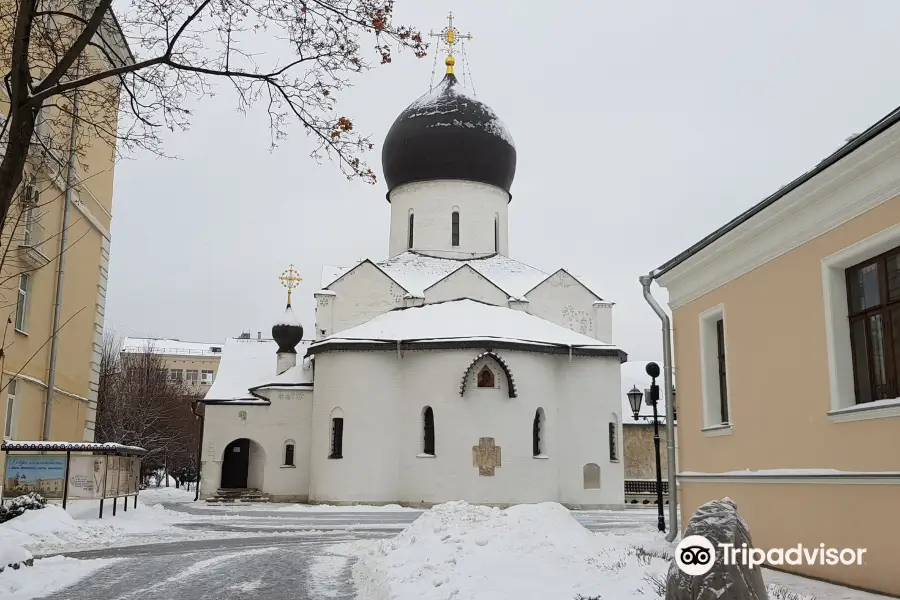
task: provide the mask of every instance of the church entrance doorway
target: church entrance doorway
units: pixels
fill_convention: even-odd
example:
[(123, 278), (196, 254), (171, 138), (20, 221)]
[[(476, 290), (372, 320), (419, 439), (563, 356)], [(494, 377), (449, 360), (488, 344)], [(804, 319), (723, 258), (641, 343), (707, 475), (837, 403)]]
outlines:
[(250, 439), (242, 438), (229, 443), (224, 452), (221, 481), (221, 488), (230, 489), (247, 487), (249, 469)]

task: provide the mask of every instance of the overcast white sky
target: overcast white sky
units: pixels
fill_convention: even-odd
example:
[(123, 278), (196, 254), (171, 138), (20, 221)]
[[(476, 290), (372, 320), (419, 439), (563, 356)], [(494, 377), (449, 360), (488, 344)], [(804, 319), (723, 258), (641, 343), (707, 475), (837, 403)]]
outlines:
[[(510, 255), (551, 273), (561, 266), (589, 281), (600, 295), (614, 302), (614, 339), (635, 361), (660, 358), (660, 322), (643, 300), (637, 279), (809, 168), (899, 104), (900, 2), (816, 0), (738, 2), (706, 1), (605, 1), (562, 0), (539, 4), (505, 0), (396, 0), (396, 19), (426, 30), (443, 28), (447, 11), (453, 10), (458, 27), (476, 36), (466, 49), (478, 97), (494, 108), (516, 139), (518, 166), (510, 212)], [(299, 130), (271, 154), (265, 113), (240, 116), (224, 85), (219, 96), (204, 100), (197, 108), (191, 131), (169, 135), (167, 150), (178, 155), (177, 161), (137, 155), (117, 166), (106, 325), (119, 333), (214, 342), (247, 330), (267, 334), (286, 297), (277, 277), (292, 262), (304, 278), (293, 303), (311, 336), (314, 301), (322, 264), (349, 265), (364, 257), (382, 259), (387, 255), (389, 206), (383, 181), (374, 186), (344, 180), (334, 164), (317, 165), (308, 158), (311, 142)], [(434, 59), (402, 56), (359, 77), (341, 97), (340, 109), (377, 143), (369, 159), (379, 176), (381, 142), (396, 116), (429, 87)]]

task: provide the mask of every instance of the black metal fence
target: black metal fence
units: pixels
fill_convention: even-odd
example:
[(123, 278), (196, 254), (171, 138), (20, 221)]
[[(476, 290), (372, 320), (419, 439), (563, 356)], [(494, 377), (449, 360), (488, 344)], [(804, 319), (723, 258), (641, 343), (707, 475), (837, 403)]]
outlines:
[[(656, 480), (625, 480), (624, 484), (626, 495), (656, 495)], [(668, 481), (664, 480), (662, 483), (662, 491), (663, 495), (668, 495)]]

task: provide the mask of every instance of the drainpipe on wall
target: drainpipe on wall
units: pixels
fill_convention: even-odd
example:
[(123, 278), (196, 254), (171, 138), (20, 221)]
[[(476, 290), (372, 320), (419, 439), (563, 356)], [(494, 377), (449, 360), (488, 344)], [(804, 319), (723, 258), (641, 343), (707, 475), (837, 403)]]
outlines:
[(652, 274), (638, 277), (643, 289), (643, 297), (662, 321), (663, 345), (663, 368), (666, 404), (667, 462), (669, 494), (669, 515), (670, 527), (665, 539), (670, 542), (679, 536), (676, 470), (674, 410), (674, 405), (671, 401), (673, 387), (671, 337), (670, 319), (651, 294), (650, 287), (653, 280)]
[(50, 440), (51, 418), (59, 341), (59, 337), (67, 245), (70, 206), (73, 200), (76, 175), (76, 160), (78, 112), (77, 89), (72, 93), (72, 123), (70, 133), (70, 144), (66, 179), (59, 255), (53, 317), (53, 325), (50, 349), (50, 357), (45, 405), (42, 440)]

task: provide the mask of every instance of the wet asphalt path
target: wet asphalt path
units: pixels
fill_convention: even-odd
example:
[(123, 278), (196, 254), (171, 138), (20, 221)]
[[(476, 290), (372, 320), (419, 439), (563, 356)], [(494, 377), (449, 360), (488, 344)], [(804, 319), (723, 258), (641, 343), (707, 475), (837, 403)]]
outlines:
[[(179, 525), (184, 528), (226, 532), (247, 532), (248, 537), (184, 541), (65, 553), (74, 559), (115, 558), (121, 559), (102, 568), (73, 586), (47, 596), (46, 600), (142, 600), (147, 597), (162, 600), (309, 600), (328, 599), (353, 600), (354, 592), (350, 578), (353, 559), (332, 547), (343, 542), (391, 537), (420, 515), (420, 511), (322, 512), (305, 511), (299, 512), (230, 509), (220, 511), (205, 510), (182, 504), (171, 504), (166, 508), (209, 518)], [(636, 529), (654, 528), (655, 518), (653, 511), (574, 512), (577, 520), (590, 530), (625, 534)]]

